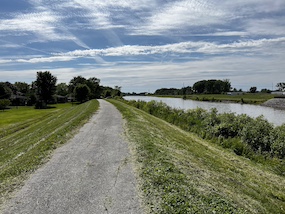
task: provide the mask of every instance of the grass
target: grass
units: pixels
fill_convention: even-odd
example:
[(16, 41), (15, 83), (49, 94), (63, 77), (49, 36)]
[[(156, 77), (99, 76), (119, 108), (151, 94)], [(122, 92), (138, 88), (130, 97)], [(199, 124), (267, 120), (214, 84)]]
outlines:
[(143, 197), (143, 202), (149, 213), (285, 213), (285, 178), (271, 172), (263, 166), (247, 159), (236, 155), (232, 152), (201, 139), (196, 135), (182, 130), (164, 121), (135, 108), (127, 105), (119, 101), (110, 100), (122, 113), (126, 121), (126, 133), (129, 139), (132, 152), (135, 158), (137, 176), (139, 180), (139, 188)]
[(24, 180), (36, 169), (47, 160), (52, 150), (53, 150), (71, 138), (75, 130), (86, 122), (87, 119), (98, 109), (99, 105), (98, 100), (93, 100), (80, 105), (63, 104), (57, 105), (52, 108), (44, 110), (37, 110), (30, 107), (23, 107), (16, 109), (11, 109), (0, 113), (1, 117), (0, 128), (0, 204), (2, 204), (10, 195), (15, 189), (22, 185)]
[[(200, 101), (222, 102), (233, 102), (237, 103), (256, 104), (261, 104), (265, 102), (270, 99), (274, 98), (276, 96), (271, 94), (265, 93), (245, 93), (242, 95), (237, 95), (217, 94), (198, 94), (188, 95), (187, 94), (186, 99), (190, 99)], [(177, 97), (181, 98), (184, 96), (180, 95), (176, 95), (178, 96), (167, 96), (170, 97)]]

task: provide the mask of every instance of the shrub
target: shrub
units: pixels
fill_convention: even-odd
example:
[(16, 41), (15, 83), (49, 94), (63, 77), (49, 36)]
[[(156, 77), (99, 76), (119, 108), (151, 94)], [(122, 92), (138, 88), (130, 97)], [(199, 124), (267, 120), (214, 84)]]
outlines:
[(204, 138), (209, 139), (225, 148), (229, 148), (238, 155), (242, 155), (248, 158), (255, 160), (265, 157), (269, 154), (279, 158), (285, 158), (285, 124), (282, 126), (274, 128), (273, 125), (266, 120), (261, 116), (255, 119), (244, 114), (240, 115), (236, 115), (233, 113), (227, 113), (219, 114), (217, 109), (213, 109), (209, 112), (200, 108), (187, 110), (187, 111), (172, 108), (161, 102), (152, 101), (147, 103), (143, 101), (124, 101), (128, 104), (145, 111), (168, 122), (178, 126), (184, 130), (193, 132)]
[(263, 152), (270, 152), (271, 148), (270, 136), (272, 131), (273, 131), (273, 125), (263, 118), (263, 116), (261, 116), (253, 120), (248, 122), (244, 127), (242, 131), (241, 136), (242, 141), (250, 146), (254, 151), (262, 153)]
[(0, 110), (4, 110), (3, 111), (10, 105), (11, 105), (11, 103), (9, 99), (0, 99)]
[(272, 133), (272, 151), (271, 151), (273, 155), (278, 157), (279, 158), (284, 158), (285, 156), (285, 123), (284, 125), (277, 127), (276, 127)]

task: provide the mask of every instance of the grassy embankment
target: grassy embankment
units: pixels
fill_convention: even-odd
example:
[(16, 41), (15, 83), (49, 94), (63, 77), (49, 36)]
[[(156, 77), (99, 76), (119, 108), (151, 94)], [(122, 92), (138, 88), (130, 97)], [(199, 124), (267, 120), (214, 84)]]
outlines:
[[(186, 99), (188, 99), (200, 101), (221, 102), (231, 102), (236, 103), (255, 104), (261, 104), (265, 102), (270, 99), (274, 98), (276, 96), (271, 94), (265, 93), (246, 93), (242, 95), (237, 95), (217, 94), (200, 94), (186, 95)], [(162, 97), (170, 97), (183, 98), (183, 95), (176, 95), (170, 96), (172, 95), (162, 96), (157, 96)]]
[(119, 101), (111, 100), (121, 112), (126, 120), (126, 133), (131, 142), (130, 146), (133, 152), (137, 166), (137, 174), (139, 181), (139, 186), (143, 198), (143, 202), (150, 213), (285, 213), (285, 178), (270, 171), (264, 166), (234, 154), (234, 153), (215, 144), (210, 143), (200, 138), (196, 135), (182, 130), (164, 121), (135, 108), (127, 105)]
[(20, 186), (30, 173), (31, 173), (47, 160), (52, 150), (56, 148), (70, 139), (77, 128), (83, 125), (90, 116), (98, 109), (99, 105), (98, 100), (93, 100), (86, 103), (78, 105), (64, 104), (52, 105), (53, 108), (42, 110), (37, 110), (32, 107), (21, 107), (3, 111), (0, 112), (1, 121), (0, 122), (0, 205), (8, 197), (11, 192)]

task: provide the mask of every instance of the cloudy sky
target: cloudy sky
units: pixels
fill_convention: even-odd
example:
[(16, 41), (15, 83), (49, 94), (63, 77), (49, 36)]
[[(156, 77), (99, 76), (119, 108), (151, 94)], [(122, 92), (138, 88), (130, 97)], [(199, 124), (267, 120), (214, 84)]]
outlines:
[(166, 87), (174, 87), (191, 86), (197, 81), (204, 79), (230, 79), (233, 87), (246, 90), (253, 86), (272, 89), (278, 82), (285, 82), (285, 0), (279, 0), (139, 0), (0, 0), (0, 81), (23, 81), (29, 83), (35, 80), (37, 71), (50, 71), (58, 78), (58, 82), (69, 82), (74, 76), (95, 77), (100, 78), (102, 84), (108, 86), (122, 86), (122, 90), (126, 92), (154, 91), (159, 88)]

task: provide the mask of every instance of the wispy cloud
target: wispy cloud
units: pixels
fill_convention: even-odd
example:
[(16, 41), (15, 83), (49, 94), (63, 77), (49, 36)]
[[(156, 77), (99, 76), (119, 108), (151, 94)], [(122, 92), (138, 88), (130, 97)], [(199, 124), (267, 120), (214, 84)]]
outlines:
[(90, 57), (99, 55), (104, 56), (127, 56), (150, 55), (156, 54), (175, 53), (181, 54), (188, 53), (196, 53), (211, 54), (216, 53), (225, 54), (239, 52), (250, 52), (255, 51), (257, 47), (259, 51), (263, 47), (270, 46), (278, 44), (279, 46), (280, 42), (285, 42), (285, 37), (279, 37), (281, 38), (271, 39), (247, 40), (230, 43), (225, 44), (221, 44), (214, 42), (207, 42), (203, 41), (195, 42), (184, 42), (159, 46), (142, 46), (134, 45), (132, 46), (128, 45), (117, 47), (102, 49), (78, 50), (70, 52), (57, 54), (56, 55), (79, 57)]

